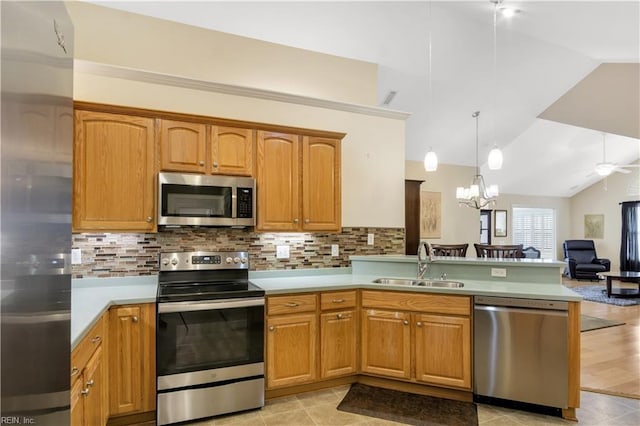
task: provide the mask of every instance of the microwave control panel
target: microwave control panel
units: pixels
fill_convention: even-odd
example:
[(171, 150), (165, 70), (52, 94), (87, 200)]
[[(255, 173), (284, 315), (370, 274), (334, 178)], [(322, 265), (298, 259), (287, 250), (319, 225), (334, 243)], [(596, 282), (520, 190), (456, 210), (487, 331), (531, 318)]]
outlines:
[(237, 218), (253, 218), (253, 188), (247, 188), (237, 187)]

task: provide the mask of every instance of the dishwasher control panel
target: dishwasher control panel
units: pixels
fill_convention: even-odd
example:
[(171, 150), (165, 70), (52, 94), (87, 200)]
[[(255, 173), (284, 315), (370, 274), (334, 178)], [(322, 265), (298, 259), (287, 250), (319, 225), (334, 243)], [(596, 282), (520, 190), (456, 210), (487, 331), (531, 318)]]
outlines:
[(474, 301), (475, 305), (497, 306), (504, 307), (529, 308), (532, 309), (559, 310), (565, 311), (568, 310), (568, 302), (551, 300), (532, 299), (505, 297), (481, 296), (475, 296)]

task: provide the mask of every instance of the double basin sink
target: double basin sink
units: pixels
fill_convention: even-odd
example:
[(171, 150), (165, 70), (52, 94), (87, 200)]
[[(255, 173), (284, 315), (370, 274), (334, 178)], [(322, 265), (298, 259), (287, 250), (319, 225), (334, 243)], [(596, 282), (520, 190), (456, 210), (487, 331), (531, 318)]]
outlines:
[(390, 278), (379, 278), (372, 281), (374, 282), (372, 283), (391, 285), (417, 286), (426, 287), (454, 288), (460, 288), (464, 287), (464, 283), (456, 281), (443, 280), (419, 279), (412, 279)]

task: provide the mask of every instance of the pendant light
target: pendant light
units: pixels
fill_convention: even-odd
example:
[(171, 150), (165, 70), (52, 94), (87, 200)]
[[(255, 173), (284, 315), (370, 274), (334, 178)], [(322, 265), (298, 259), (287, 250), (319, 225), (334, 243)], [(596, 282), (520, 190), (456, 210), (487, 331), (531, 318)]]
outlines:
[(503, 161), (503, 156), (501, 150), (498, 148), (496, 140), (497, 95), (497, 16), (499, 9), (498, 7), (502, 4), (503, 0), (490, 0), (490, 2), (494, 4), (493, 25), (493, 93), (494, 97), (493, 104), (493, 131), (494, 145), (489, 154), (488, 159), (488, 166), (490, 170), (497, 170), (501, 169)]
[[(431, 2), (429, 2), (428, 35), (428, 112), (427, 110), (428, 120), (431, 120), (432, 106), (432, 96), (433, 98), (432, 90), (432, 35)], [(430, 147), (424, 158), (424, 165), (425, 171), (430, 172), (436, 171), (438, 166), (438, 159), (436, 154), (431, 147)]]
[(483, 176), (480, 174), (480, 170), (478, 158), (479, 145), (478, 136), (478, 119), (480, 112), (476, 111), (471, 116), (476, 119), (476, 171), (469, 187), (458, 187), (456, 190), (456, 197), (459, 205), (465, 205), (477, 209), (481, 209), (490, 204), (494, 204), (499, 194), (499, 190), (497, 185), (486, 186)]

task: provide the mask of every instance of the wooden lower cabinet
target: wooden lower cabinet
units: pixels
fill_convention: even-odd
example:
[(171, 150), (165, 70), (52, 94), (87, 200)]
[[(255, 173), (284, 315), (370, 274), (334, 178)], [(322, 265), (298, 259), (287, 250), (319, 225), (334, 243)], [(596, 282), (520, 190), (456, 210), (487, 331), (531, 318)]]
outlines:
[(355, 309), (346, 311), (328, 312), (321, 314), (320, 319), (320, 363), (321, 369), (320, 378), (327, 378), (353, 374), (357, 373), (357, 317)]
[(287, 315), (271, 317), (267, 318), (267, 388), (273, 388), (299, 384), (310, 383), (316, 379), (316, 359), (317, 319), (315, 313)]
[(410, 334), (410, 313), (372, 309), (362, 311), (362, 342), (361, 346), (362, 354), (362, 372), (406, 379), (410, 379), (410, 363), (411, 357)]
[(104, 373), (102, 349), (100, 346), (96, 351), (87, 365), (84, 377), (86, 389), (83, 391), (87, 393), (83, 395), (85, 397), (84, 406), (84, 424), (89, 426), (106, 424), (106, 413), (104, 405), (104, 393), (106, 390), (105, 382), (106, 377)]
[(149, 303), (134, 305), (124, 305), (112, 307), (109, 312), (109, 411), (111, 416), (155, 411), (155, 304)]
[(471, 389), (471, 341), (470, 318), (436, 315), (414, 314), (415, 334), (415, 353), (416, 379), (421, 382)]

